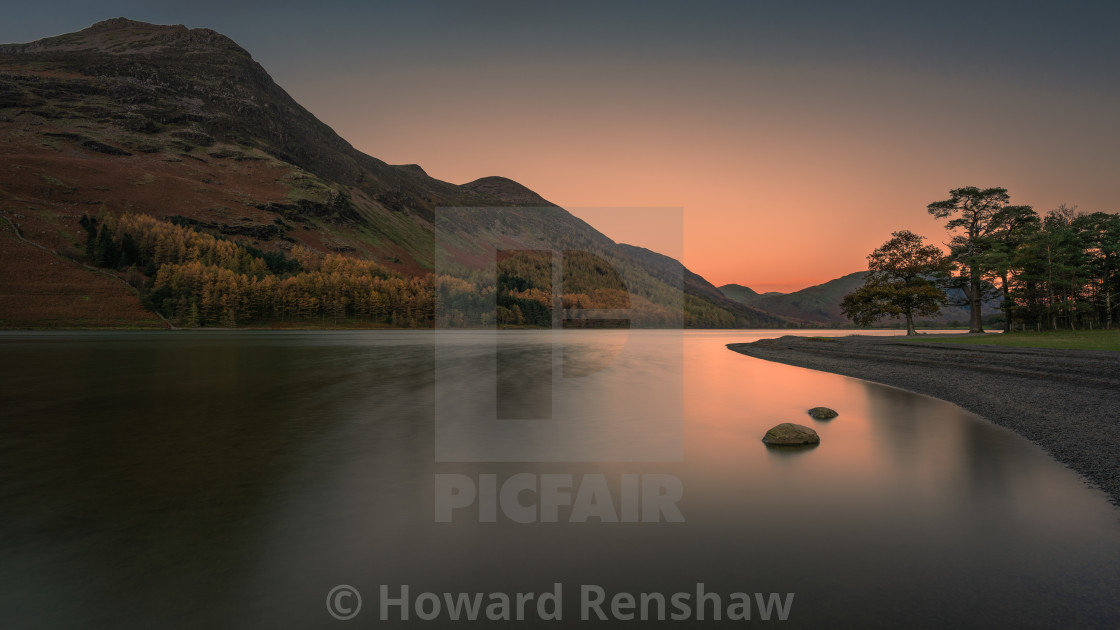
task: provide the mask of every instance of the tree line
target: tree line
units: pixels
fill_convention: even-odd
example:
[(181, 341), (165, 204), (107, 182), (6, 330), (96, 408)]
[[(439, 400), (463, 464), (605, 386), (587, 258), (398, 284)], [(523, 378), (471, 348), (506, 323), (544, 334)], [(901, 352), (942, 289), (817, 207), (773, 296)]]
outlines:
[(855, 324), (866, 325), (886, 317), (903, 317), (912, 335), (914, 316), (935, 314), (949, 299), (945, 289), (959, 289), (970, 308), (970, 332), (984, 332), (980, 309), (986, 300), (1000, 299), (1005, 331), (1016, 327), (1040, 329), (1111, 327), (1116, 321), (1120, 291), (1120, 214), (1103, 212), (1083, 213), (1065, 204), (1040, 216), (1031, 206), (1011, 204), (1007, 189), (967, 187), (951, 190), (949, 199), (930, 203), (926, 210), (936, 218), (947, 219), (948, 254), (907, 229), (892, 234), (892, 238), (868, 256), (869, 270), (865, 285), (843, 298), (842, 310)]
[[(501, 252), (497, 261), (484, 269), (451, 268), (440, 273), (409, 277), (372, 261), (294, 246), (287, 252), (269, 252), (210, 233), (143, 214), (102, 212), (97, 218), (83, 214), (80, 223), (87, 233), (86, 260), (100, 267), (119, 270), (141, 292), (144, 304), (182, 327), (228, 327), (285, 322), (334, 325), (356, 323), (412, 328), (483, 326), (514, 327), (550, 327), (553, 322), (552, 252), (528, 251)], [(610, 262), (590, 252), (563, 251), (562, 277), (565, 290), (558, 301), (565, 327), (634, 325), (644, 327), (681, 326), (680, 305), (675, 310), (656, 293), (644, 294), (640, 287), (628, 287)], [(697, 300), (685, 300), (686, 326), (719, 326), (725, 313), (706, 310), (707, 305)], [(613, 322), (581, 316), (582, 309), (632, 309), (633, 322)]]
[(87, 232), (87, 257), (97, 266), (140, 272), (141, 278), (132, 277), (143, 291), (144, 304), (184, 327), (211, 326), (233, 327), (246, 324), (276, 322), (325, 322), (338, 323), (350, 320), (405, 327), (432, 326), (432, 277), (408, 278), (374, 262), (330, 254), (323, 254), (295, 245), (289, 255), (261, 250), (146, 215), (126, 213), (120, 216), (83, 217), (81, 223)]

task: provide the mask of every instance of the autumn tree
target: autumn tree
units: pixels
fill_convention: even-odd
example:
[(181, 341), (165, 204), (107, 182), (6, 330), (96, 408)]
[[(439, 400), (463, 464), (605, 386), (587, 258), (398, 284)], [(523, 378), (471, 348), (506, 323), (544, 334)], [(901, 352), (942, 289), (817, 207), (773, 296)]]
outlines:
[(945, 227), (952, 235), (950, 243), (950, 256), (960, 267), (970, 310), (970, 333), (983, 332), (981, 306), (985, 296), (984, 276), (992, 271), (990, 255), (995, 238), (1004, 228), (1009, 217), (1007, 210), (1010, 200), (1006, 188), (989, 188), (965, 187), (951, 190), (949, 199), (932, 203), (927, 206), (928, 213), (939, 219), (950, 218)]
[(934, 281), (948, 274), (951, 263), (937, 246), (924, 244), (924, 238), (907, 230), (892, 233), (892, 237), (868, 256), (868, 274), (862, 287), (844, 297), (840, 307), (845, 315), (857, 325), (867, 326), (885, 317), (904, 317), (908, 335), (915, 335), (914, 315), (934, 316), (947, 301), (947, 295)]

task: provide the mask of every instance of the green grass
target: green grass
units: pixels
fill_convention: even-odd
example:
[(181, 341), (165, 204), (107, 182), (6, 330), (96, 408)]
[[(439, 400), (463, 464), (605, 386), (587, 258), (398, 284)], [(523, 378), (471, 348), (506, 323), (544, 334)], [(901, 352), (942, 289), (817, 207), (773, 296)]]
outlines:
[(1072, 331), (1068, 330), (1033, 332), (1016, 332), (1001, 334), (990, 334), (982, 336), (954, 338), (952, 337), (917, 339), (912, 340), (925, 343), (953, 343), (994, 345), (1008, 347), (1024, 347), (1120, 351), (1120, 327), (1109, 330), (1082, 330)]
[(290, 166), (290, 171), (280, 179), (289, 186), (288, 197), (289, 201), (297, 203), (301, 200), (306, 200), (316, 203), (325, 203), (329, 201), (330, 197), (336, 191), (319, 178), (295, 166)]

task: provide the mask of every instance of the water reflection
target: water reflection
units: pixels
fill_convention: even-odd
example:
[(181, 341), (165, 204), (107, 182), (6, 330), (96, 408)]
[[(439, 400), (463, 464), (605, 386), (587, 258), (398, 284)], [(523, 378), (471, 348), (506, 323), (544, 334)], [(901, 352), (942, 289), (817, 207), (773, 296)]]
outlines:
[(552, 340), (546, 337), (535, 343), (524, 343), (513, 345), (496, 343), (496, 382), (497, 418), (507, 420), (551, 420), (553, 416), (553, 371), (554, 365)]
[(774, 457), (787, 457), (805, 453), (819, 448), (820, 443), (814, 444), (784, 445), (766, 445), (766, 453)]
[[(750, 333), (700, 332), (681, 334), (636, 331), (580, 331), (564, 338), (563, 362), (579, 367), (579, 379), (556, 380), (579, 394), (563, 394), (560, 409), (607, 419), (563, 437), (567, 444), (591, 449), (599, 440), (656, 444), (665, 436), (633, 409), (670, 384), (683, 385), (683, 421), (673, 439), (683, 440), (683, 461), (438, 463), (435, 454), (436, 363), (432, 332), (7, 335), (0, 344), (0, 570), (0, 615), (5, 627), (332, 627), (322, 599), (336, 583), (358, 586), (373, 611), (379, 584), (411, 584), (417, 590), (548, 590), (555, 580), (567, 584), (572, 607), (579, 583), (632, 592), (688, 590), (701, 581), (711, 590), (797, 592), (790, 627), (1116, 626), (1120, 524), (1102, 496), (1027, 442), (945, 403), (864, 382), (756, 360), (725, 350), (725, 343), (750, 340)], [(433, 474), (496, 475), (500, 481), (521, 472), (606, 475), (615, 494), (622, 474), (673, 474), (683, 482), (685, 523), (590, 523), (433, 522)], [(548, 334), (517, 331), (496, 361), (494, 339), (467, 333), (454, 338), (441, 377), (469, 385), (480, 369), (516, 385), (516, 359), (553, 343)], [(796, 452), (768, 450), (759, 440), (771, 425), (789, 421), (813, 427), (822, 437), (818, 448)], [(512, 399), (539, 390), (544, 375), (525, 369)], [(470, 409), (495, 395), (454, 387), (457, 404)], [(815, 421), (805, 411), (820, 404), (841, 412), (834, 421)]]

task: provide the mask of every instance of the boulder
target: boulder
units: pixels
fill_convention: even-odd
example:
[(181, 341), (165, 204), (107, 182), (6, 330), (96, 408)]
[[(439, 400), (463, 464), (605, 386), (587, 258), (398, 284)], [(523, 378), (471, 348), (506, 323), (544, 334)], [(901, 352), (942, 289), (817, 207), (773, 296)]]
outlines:
[(834, 418), (840, 415), (835, 410), (825, 407), (815, 407), (807, 411), (809, 415), (815, 419), (822, 420), (826, 420)]
[(812, 429), (805, 426), (792, 423), (783, 423), (774, 427), (767, 431), (762, 441), (769, 445), (796, 445), (819, 444), (820, 439), (817, 433)]

